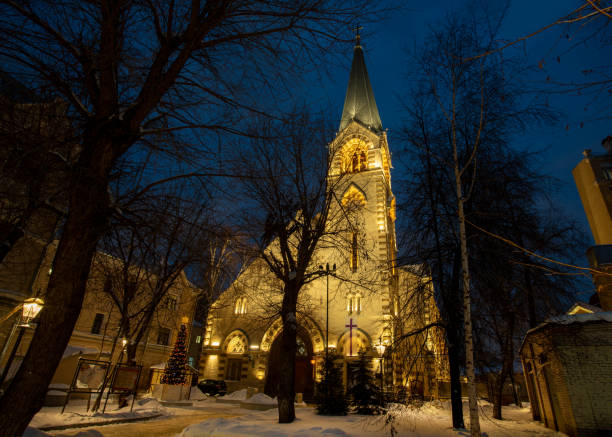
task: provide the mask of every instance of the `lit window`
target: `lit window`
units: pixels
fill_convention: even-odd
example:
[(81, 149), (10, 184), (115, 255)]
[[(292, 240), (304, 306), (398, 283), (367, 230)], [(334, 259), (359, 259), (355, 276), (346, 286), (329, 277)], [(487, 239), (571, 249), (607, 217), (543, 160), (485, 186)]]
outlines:
[(607, 167), (607, 166), (605, 167), (601, 167), (602, 174), (604, 179), (607, 180), (611, 180), (612, 182), (612, 167)]
[(196, 344), (202, 343), (201, 342), (201, 336), (198, 335), (196, 338), (196, 342), (195, 340)]
[(362, 308), (361, 303), (361, 295), (359, 294), (352, 294), (352, 293), (347, 296), (347, 310), (348, 314), (352, 314), (354, 313), (358, 314), (360, 313)]
[(245, 339), (238, 335), (231, 338), (227, 345), (226, 352), (230, 354), (242, 354), (246, 352), (246, 344)]
[(236, 298), (234, 309), (234, 314), (246, 314), (246, 297), (241, 297), (237, 299)]

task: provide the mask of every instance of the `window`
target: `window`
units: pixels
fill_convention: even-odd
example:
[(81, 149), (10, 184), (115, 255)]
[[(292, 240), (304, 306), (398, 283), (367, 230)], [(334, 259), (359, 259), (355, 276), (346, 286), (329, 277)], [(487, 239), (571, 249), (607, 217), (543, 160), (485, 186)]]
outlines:
[(359, 314), (361, 311), (361, 295), (357, 293), (358, 294), (354, 294), (352, 293), (347, 296), (347, 310), (348, 314), (352, 314), (354, 313)]
[(246, 297), (241, 297), (237, 299), (236, 298), (234, 309), (234, 314), (246, 314)]
[(354, 138), (346, 142), (342, 149), (341, 162), (341, 171), (344, 173), (354, 173), (364, 171), (368, 169), (367, 154), (368, 145), (363, 140), (356, 138)]
[(199, 334), (196, 338), (195, 343), (197, 344), (201, 343), (201, 337)]
[(157, 344), (167, 346), (169, 343), (170, 337), (170, 333), (171, 333), (170, 329), (164, 328), (160, 328), (158, 332)]
[(603, 177), (603, 179), (610, 181), (612, 181), (612, 167), (604, 166), (602, 166), (601, 169)]
[(239, 381), (241, 379), (241, 375), (242, 359), (229, 359), (227, 366), (226, 379), (229, 380)]
[(102, 324), (104, 319), (104, 315), (100, 313), (96, 313), (91, 330), (92, 335), (93, 334), (98, 334), (100, 333)]
[(231, 339), (228, 344), (226, 349), (227, 353), (232, 354), (242, 354), (246, 352), (246, 344), (243, 338), (242, 337), (237, 335), (232, 338)]
[(350, 265), (352, 272), (356, 272), (358, 265), (358, 260), (357, 233), (353, 231), (352, 235), (351, 252), (351, 260)]
[(172, 296), (167, 296), (165, 302), (165, 306), (168, 310), (175, 311), (177, 307), (177, 301), (176, 297)]
[(194, 367), (194, 357), (190, 356), (189, 358), (188, 356), (188, 365), (192, 367)]
[(357, 210), (362, 207), (366, 205), (366, 199), (364, 194), (356, 185), (352, 184), (351, 185), (344, 194), (342, 200), (342, 206), (346, 209), (352, 211)]

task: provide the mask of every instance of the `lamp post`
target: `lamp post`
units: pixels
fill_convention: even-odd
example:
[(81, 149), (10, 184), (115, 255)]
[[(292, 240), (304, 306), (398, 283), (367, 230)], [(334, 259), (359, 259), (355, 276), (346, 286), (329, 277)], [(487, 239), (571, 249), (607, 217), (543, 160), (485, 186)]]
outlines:
[(23, 336), (26, 328), (31, 327), (30, 323), (40, 312), (44, 305), (44, 301), (39, 298), (29, 298), (24, 300), (21, 305), (22, 313), (19, 319), (14, 326), (6, 345), (10, 344), (16, 328), (19, 327), (19, 333), (0, 377), (0, 387), (2, 386), (7, 376)]
[(384, 359), (384, 354), (386, 347), (381, 338), (379, 336), (379, 341), (377, 345), (375, 346), (378, 353), (380, 357), (380, 364), (381, 386), (381, 406), (383, 402), (384, 390), (384, 365), (383, 367)]
[(318, 268), (325, 273), (326, 279), (326, 324), (325, 347), (325, 358), (327, 362), (328, 357), (328, 353), (329, 343), (328, 344), (329, 336), (329, 274), (334, 275), (336, 270), (336, 264), (333, 264), (331, 271), (330, 269), (329, 263), (326, 263), (325, 270), (321, 264)]

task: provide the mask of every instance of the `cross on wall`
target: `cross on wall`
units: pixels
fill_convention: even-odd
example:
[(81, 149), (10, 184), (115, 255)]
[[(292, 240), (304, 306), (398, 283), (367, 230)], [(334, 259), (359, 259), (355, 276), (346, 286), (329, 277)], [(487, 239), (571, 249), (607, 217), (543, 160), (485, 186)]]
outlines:
[(345, 327), (349, 328), (349, 356), (353, 356), (352, 341), (352, 329), (357, 327), (357, 325), (355, 324), (353, 324), (353, 320), (351, 317), (350, 320), (349, 324), (345, 325)]

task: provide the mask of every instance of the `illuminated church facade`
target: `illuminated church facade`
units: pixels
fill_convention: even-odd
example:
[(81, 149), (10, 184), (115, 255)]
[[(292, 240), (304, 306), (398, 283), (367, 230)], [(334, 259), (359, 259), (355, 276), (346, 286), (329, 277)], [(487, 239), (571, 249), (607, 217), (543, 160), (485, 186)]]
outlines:
[[(371, 367), (386, 391), (415, 396), (437, 397), (448, 379), (443, 336), (438, 329), (430, 329), (414, 336), (402, 337), (436, 320), (438, 316), (430, 280), (420, 267), (398, 268), (396, 264), (395, 199), (391, 187), (391, 155), (366, 68), (363, 49), (357, 39), (339, 131), (329, 147), (331, 162), (328, 179), (337, 201), (330, 215), (349, 214), (345, 245), (321, 248), (317, 253), (314, 268), (321, 268), (326, 274), (305, 286), (300, 293), (298, 320), (298, 356), (296, 360), (295, 390), (307, 399), (312, 396), (327, 345), (336, 354), (343, 369), (345, 387), (350, 386), (360, 352), (370, 359)], [(255, 260), (219, 298), (209, 313), (200, 363), (200, 379), (224, 379), (230, 391), (250, 387), (270, 393), (276, 376), (271, 365), (279, 351), (282, 320), (269, 309), (280, 300), (277, 294), (267, 292), (272, 276), (263, 262)]]

